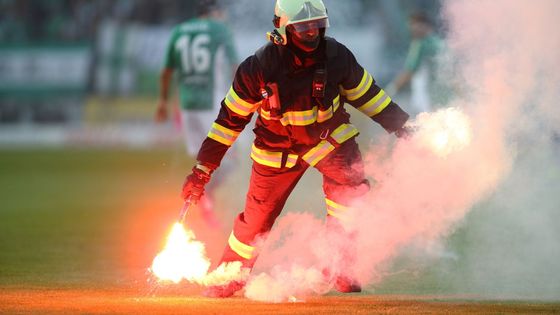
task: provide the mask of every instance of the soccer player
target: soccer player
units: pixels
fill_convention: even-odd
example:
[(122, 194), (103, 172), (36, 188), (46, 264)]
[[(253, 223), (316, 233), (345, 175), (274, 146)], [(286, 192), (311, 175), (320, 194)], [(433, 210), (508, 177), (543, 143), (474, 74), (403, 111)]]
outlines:
[[(231, 33), (223, 21), (224, 15), (222, 10), (215, 0), (200, 0), (197, 9), (198, 16), (175, 27), (170, 38), (165, 57), (164, 67), (161, 73), (160, 82), (160, 97), (155, 116), (156, 121), (161, 122), (168, 120), (170, 86), (172, 77), (175, 72), (179, 90), (181, 113), (181, 124), (186, 144), (187, 152), (192, 157), (196, 156), (197, 150), (207, 135), (208, 127), (213, 121), (217, 113), (219, 101), (226, 91), (227, 83), (232, 77), (224, 74), (233, 73), (237, 66), (237, 54), (234, 47)], [(202, 210), (208, 222), (213, 221), (211, 211), (212, 205), (211, 196), (202, 200)], [(210, 196), (217, 185), (209, 187)], [(222, 176), (226, 173), (222, 169)]]
[(409, 27), (412, 38), (408, 51), (404, 69), (387, 88), (389, 92), (396, 94), (407, 84), (411, 84), (411, 105), (416, 112), (425, 112), (432, 111), (437, 104), (443, 97), (436, 94), (443, 93), (441, 86), (437, 86), (435, 77), (437, 65), (435, 58), (444, 48), (443, 40), (435, 33), (433, 23), (429, 17), (423, 12), (415, 12), (409, 16)]

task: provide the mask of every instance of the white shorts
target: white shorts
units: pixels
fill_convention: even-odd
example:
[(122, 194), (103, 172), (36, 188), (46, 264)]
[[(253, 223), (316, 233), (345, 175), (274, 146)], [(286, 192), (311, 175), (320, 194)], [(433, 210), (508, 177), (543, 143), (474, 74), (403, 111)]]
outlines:
[(410, 103), (413, 108), (412, 116), (416, 116), (416, 114), (424, 112), (431, 112), (431, 98), (429, 93), (431, 81), (430, 80), (429, 70), (427, 66), (421, 66), (415, 73), (412, 78), (411, 83), (411, 96)]
[(184, 136), (187, 152), (190, 156), (196, 157), (203, 141), (204, 141), (213, 123), (217, 117), (217, 113), (213, 110), (189, 110), (181, 109), (181, 128)]

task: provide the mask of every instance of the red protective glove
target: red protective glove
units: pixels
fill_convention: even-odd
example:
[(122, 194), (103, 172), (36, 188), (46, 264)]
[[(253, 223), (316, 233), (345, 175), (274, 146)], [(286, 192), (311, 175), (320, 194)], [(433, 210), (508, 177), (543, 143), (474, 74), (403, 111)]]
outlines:
[(211, 175), (212, 170), (202, 166), (203, 169), (208, 169), (208, 173), (204, 170), (198, 165), (193, 168), (191, 174), (187, 176), (183, 185), (181, 196), (184, 200), (190, 199), (192, 202), (196, 203), (201, 197), (204, 193), (204, 189), (205, 185), (210, 181)]

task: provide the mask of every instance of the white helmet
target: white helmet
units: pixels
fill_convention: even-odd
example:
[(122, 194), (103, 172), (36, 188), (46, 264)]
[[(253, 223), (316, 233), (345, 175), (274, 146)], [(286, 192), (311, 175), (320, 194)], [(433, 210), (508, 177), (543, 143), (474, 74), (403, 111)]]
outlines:
[(326, 8), (322, 0), (277, 0), (275, 7), (275, 14), (273, 22), (276, 30), (266, 35), (276, 44), (283, 45), (287, 45), (286, 27), (290, 25), (298, 32), (302, 32), (310, 28), (325, 28), (329, 27), (329, 22)]

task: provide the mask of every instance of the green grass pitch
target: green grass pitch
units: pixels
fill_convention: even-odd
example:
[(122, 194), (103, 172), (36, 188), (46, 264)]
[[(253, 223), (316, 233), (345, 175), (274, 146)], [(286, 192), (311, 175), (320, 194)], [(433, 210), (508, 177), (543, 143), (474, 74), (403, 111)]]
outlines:
[[(348, 296), (333, 294), (309, 299), (306, 303), (270, 304), (251, 301), (241, 297), (224, 300), (213, 300), (200, 297), (200, 287), (190, 286), (156, 290), (147, 281), (146, 269), (156, 253), (160, 250), (169, 227), (176, 217), (180, 206), (179, 191), (183, 178), (194, 162), (177, 150), (59, 149), (14, 149), (0, 151), (0, 313), (170, 313), (199, 314), (233, 313), (270, 314), (367, 314), (392, 312), (402, 314), (435, 313), (543, 313), (559, 313), (560, 305), (550, 303), (496, 302), (474, 300), (459, 296), (394, 295), (366, 293)], [(201, 230), (201, 238), (212, 238)], [(223, 240), (218, 238), (216, 246), (223, 246)]]

